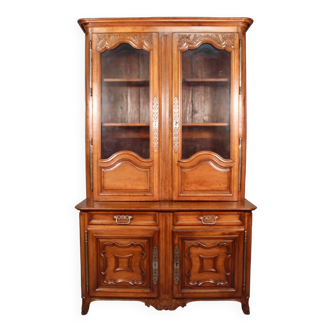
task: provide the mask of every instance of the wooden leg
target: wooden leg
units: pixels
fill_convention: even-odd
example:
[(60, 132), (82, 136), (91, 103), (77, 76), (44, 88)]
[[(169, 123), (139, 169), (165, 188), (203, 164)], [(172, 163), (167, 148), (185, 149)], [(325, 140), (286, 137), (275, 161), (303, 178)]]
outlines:
[(89, 310), (90, 302), (86, 301), (83, 298), (82, 300), (82, 308), (81, 313), (82, 315), (86, 315), (87, 314)]
[(249, 298), (246, 299), (246, 301), (245, 299), (243, 303), (242, 301), (242, 309), (244, 314), (249, 315), (250, 313), (249, 302)]

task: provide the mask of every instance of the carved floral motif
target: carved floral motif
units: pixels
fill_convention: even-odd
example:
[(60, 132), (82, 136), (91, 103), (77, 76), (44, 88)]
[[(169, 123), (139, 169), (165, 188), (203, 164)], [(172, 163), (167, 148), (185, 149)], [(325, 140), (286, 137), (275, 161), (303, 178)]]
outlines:
[(221, 49), (227, 49), (231, 51), (235, 49), (235, 35), (232, 33), (215, 33), (213, 34), (179, 34), (178, 45), (179, 49), (184, 50), (190, 48), (195, 48), (199, 46), (203, 43), (211, 43), (217, 47)]
[(134, 47), (141, 49), (143, 48), (147, 50), (151, 50), (153, 43), (152, 34), (96, 34), (97, 41), (97, 45), (96, 47), (98, 51), (102, 51), (105, 49), (111, 49), (115, 47), (121, 43), (125, 43), (126, 42), (130, 44)]
[(145, 305), (148, 307), (153, 306), (155, 309), (160, 310), (174, 310), (178, 308), (178, 307), (182, 307), (186, 306), (186, 300), (182, 299), (177, 300), (168, 298), (163, 298), (161, 299), (146, 299), (145, 301)]

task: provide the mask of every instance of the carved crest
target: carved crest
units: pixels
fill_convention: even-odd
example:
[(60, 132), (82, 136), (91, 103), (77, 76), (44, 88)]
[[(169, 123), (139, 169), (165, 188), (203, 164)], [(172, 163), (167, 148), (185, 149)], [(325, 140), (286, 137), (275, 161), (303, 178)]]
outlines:
[(212, 34), (179, 34), (178, 44), (178, 48), (181, 50), (196, 48), (204, 43), (210, 43), (220, 49), (225, 49), (231, 51), (235, 49), (235, 35), (232, 33), (216, 33)]
[(117, 46), (122, 43), (128, 43), (132, 46), (139, 49), (144, 49), (148, 51), (152, 49), (153, 43), (152, 34), (97, 34), (96, 36), (97, 40), (97, 44), (96, 49), (99, 51), (103, 51), (106, 49), (111, 49)]

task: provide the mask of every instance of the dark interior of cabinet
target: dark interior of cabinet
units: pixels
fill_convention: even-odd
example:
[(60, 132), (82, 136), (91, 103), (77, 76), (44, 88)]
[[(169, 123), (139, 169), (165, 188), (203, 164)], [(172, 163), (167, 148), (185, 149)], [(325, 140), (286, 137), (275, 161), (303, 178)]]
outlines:
[(143, 158), (149, 158), (150, 154), (149, 147), (149, 91), (150, 87), (149, 56), (149, 52), (136, 49), (128, 44), (121, 44), (116, 49), (104, 51), (101, 55), (101, 152), (101, 158), (106, 159), (116, 152), (125, 150), (135, 152)]
[(220, 50), (209, 44), (203, 44), (199, 47), (182, 53), (182, 158), (186, 159), (190, 157), (194, 154), (201, 151), (211, 151), (216, 153), (226, 159), (230, 159), (230, 95), (231, 73), (231, 54), (224, 50)]

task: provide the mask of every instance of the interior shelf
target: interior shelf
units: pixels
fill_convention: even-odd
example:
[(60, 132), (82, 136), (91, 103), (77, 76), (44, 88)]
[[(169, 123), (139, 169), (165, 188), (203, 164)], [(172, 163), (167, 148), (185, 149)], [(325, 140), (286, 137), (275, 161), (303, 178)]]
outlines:
[(227, 82), (230, 80), (227, 78), (185, 78), (184, 77), (183, 82)]
[(149, 79), (132, 78), (104, 78), (103, 81), (106, 82), (149, 82)]
[(212, 126), (217, 126), (215, 127), (224, 126), (229, 126), (229, 123), (184, 123), (181, 125), (186, 126), (197, 126), (202, 127), (207, 126), (205, 127)]
[(149, 126), (149, 123), (102, 123), (102, 126), (105, 127), (111, 127), (115, 126), (120, 127), (118, 126), (125, 127), (138, 127)]

